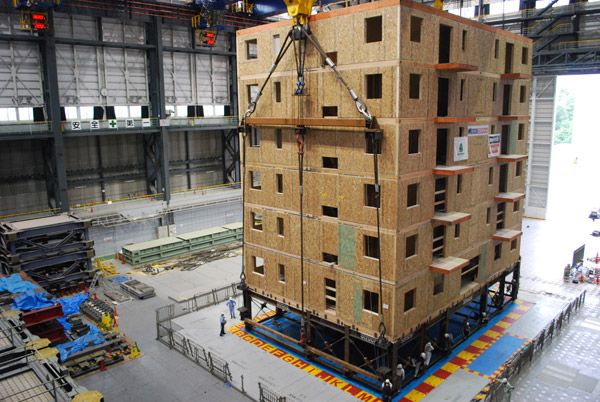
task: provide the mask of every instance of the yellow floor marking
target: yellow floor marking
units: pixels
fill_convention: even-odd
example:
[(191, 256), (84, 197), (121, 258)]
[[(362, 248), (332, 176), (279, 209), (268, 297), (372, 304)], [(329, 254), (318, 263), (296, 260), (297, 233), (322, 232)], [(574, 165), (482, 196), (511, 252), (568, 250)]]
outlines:
[(470, 345), (472, 346), (481, 349), (487, 349), (490, 345), (489, 343), (478, 340), (476, 340)]
[(496, 325), (503, 328), (508, 328), (511, 324), (511, 323), (500, 321), (496, 324)]
[(434, 387), (436, 387), (440, 385), (444, 380), (444, 379), (435, 376), (431, 376), (423, 382)]
[(516, 319), (520, 318), (523, 315), (519, 314), (517, 314), (512, 312), (506, 315), (507, 318)]
[(497, 339), (500, 338), (501, 334), (495, 331), (489, 330), (484, 334), (486, 335), (493, 338)]
[(461, 368), (459, 366), (449, 362), (442, 366), (442, 369), (450, 373), (453, 373), (457, 371), (457, 370)]
[(464, 351), (462, 351), (456, 356), (463, 359), (467, 361), (469, 361), (475, 357), (475, 355), (471, 353)]
[(413, 390), (404, 397), (414, 402), (417, 402), (424, 398), (427, 395), (417, 390)]

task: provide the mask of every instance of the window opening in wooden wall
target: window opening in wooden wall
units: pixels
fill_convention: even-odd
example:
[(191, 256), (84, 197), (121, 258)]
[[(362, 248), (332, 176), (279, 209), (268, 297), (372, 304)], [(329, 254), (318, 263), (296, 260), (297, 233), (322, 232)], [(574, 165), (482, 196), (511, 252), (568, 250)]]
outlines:
[(250, 181), (251, 189), (260, 190), (261, 190), (261, 172), (255, 171), (250, 171)]
[(285, 270), (285, 265), (281, 264), (278, 264), (279, 276), (279, 281), (285, 283), (286, 279)]
[(445, 166), (447, 161), (447, 156), (448, 134), (448, 129), (437, 129), (436, 150), (436, 165)]
[(252, 39), (254, 40), (250, 40), (246, 41), (247, 59), (256, 59), (257, 57), (257, 39)]
[(254, 100), (259, 89), (257, 84), (250, 84), (252, 85), (247, 85), (247, 89), (248, 103), (250, 103)]
[(515, 175), (516, 177), (520, 177), (522, 173), (522, 161), (518, 161), (516, 164), (516, 170)]
[(275, 80), (274, 85), (275, 101), (276, 103), (280, 103), (281, 101), (281, 83)]
[(279, 54), (281, 47), (280, 35), (278, 33), (277, 35), (273, 35), (273, 55), (276, 56)]
[(525, 125), (524, 123), (520, 123), (518, 126), (518, 140), (523, 140), (524, 137)]
[(374, 184), (364, 184), (364, 195), (365, 193), (364, 201), (364, 205), (368, 207), (379, 207), (379, 204), (376, 192), (376, 189)]
[(323, 252), (322, 255), (323, 261), (329, 264), (333, 264), (337, 265), (338, 263), (338, 256), (333, 254)]
[(522, 50), (522, 61), (521, 59), (522, 64), (528, 64), (529, 60), (528, 53), (528, 49), (527, 47), (523, 47)]
[(488, 185), (492, 185), (493, 184), (493, 180), (494, 168), (492, 167), (489, 168), (488, 179)]
[(513, 55), (513, 53), (514, 45), (510, 43), (506, 43), (505, 62), (505, 69), (504, 73), (507, 74), (512, 73)]
[(463, 101), (464, 93), (465, 80), (463, 79), (461, 79), (460, 82), (460, 101)]
[(499, 183), (499, 193), (503, 193), (507, 192), (508, 178), (508, 165), (506, 164), (502, 164), (501, 166), (500, 164)]
[(421, 75), (419, 74), (409, 74), (409, 98), (412, 99), (419, 99), (420, 97), (420, 87)]
[(263, 275), (264, 275), (264, 259), (260, 257), (253, 256), (253, 271), (258, 274)]
[(322, 117), (337, 117), (338, 115), (338, 107), (336, 106), (323, 106), (322, 109)]
[(423, 18), (420, 18), (415, 16), (411, 16), (411, 24), (410, 37), (410, 41), (415, 42), (421, 42), (421, 33)]
[(378, 99), (382, 98), (382, 74), (369, 74), (365, 76), (366, 82), (366, 95), (367, 99)]
[(336, 281), (332, 279), (325, 278), (325, 310), (335, 313), (336, 312), (337, 298), (337, 294)]
[(462, 174), (460, 174), (456, 176), (457, 179), (456, 184), (457, 182), (456, 192), (457, 194), (461, 194), (462, 190)]
[(438, 63), (442, 64), (443, 63), (449, 63), (450, 61), (451, 36), (452, 27), (444, 25), (440, 25), (439, 32), (439, 59)]
[(445, 177), (435, 179), (434, 202), (434, 212), (446, 212), (446, 206), (447, 184), (447, 178)]
[(443, 258), (444, 252), (444, 243), (445, 227), (441, 225), (434, 227), (433, 232), (433, 237), (432, 254), (434, 259), (439, 258)]
[[(333, 64), (337, 64), (337, 52), (327, 52), (326, 55), (333, 63)], [(322, 57), (321, 60), (321, 66), (324, 67), (328, 65), (325, 58)]]
[(444, 289), (444, 274), (439, 273), (435, 273), (434, 281), (433, 294), (434, 295), (436, 295), (442, 293)]
[(407, 259), (417, 254), (417, 242), (418, 236), (416, 233), (415, 235), (407, 236), (406, 239), (406, 251), (405, 255)]
[(513, 212), (518, 212), (520, 208), (520, 201), (518, 200), (513, 203)]
[(492, 102), (494, 102), (496, 101), (497, 87), (497, 83), (493, 83), (492, 94)]
[(364, 256), (379, 259), (379, 239), (376, 237), (364, 235)]
[(459, 137), (463, 137), (464, 135), (464, 127), (459, 127)]
[(277, 220), (278, 236), (284, 236), (284, 220), (282, 217), (278, 217)]
[(502, 247), (502, 243), (497, 243), (495, 247), (494, 260), (498, 260), (501, 259)]
[(475, 282), (477, 282), (478, 278), (479, 262), (479, 256), (471, 258), (468, 265), (461, 270), (461, 289)]
[(467, 30), (463, 30), (462, 33), (462, 51), (465, 51), (467, 47), (467, 36), (468, 32)]
[(420, 134), (421, 130), (409, 130), (408, 152), (408, 154), (415, 154), (419, 153), (419, 144)]
[(374, 313), (379, 313), (379, 294), (377, 293), (366, 290), (363, 290), (363, 309)]
[(513, 239), (511, 242), (511, 247), (510, 245), (511, 251), (513, 250), (516, 250), (517, 248), (517, 239)]
[(365, 39), (366, 43), (369, 43), (382, 41), (382, 16), (374, 16), (376, 17), (365, 18)]
[(338, 218), (338, 208), (334, 207), (327, 206), (323, 205), (322, 208), (322, 215), (332, 217)]
[(494, 58), (496, 58), (496, 60), (499, 56), (499, 39), (496, 39), (494, 45)]
[(440, 77), (438, 79), (438, 91), (437, 114), (438, 117), (444, 117), (448, 116), (449, 94), (449, 79)]
[(379, 156), (382, 152), (383, 144), (383, 139), (379, 141), (375, 141), (374, 138), (370, 137), (365, 137), (365, 153), (368, 154), (375, 154), (375, 150)]
[(525, 103), (527, 99), (527, 91), (526, 86), (520, 86), (520, 92), (519, 97), (520, 103)]
[(276, 192), (282, 194), (283, 192), (283, 175), (281, 174), (276, 174)]
[(510, 85), (504, 85), (503, 102), (503, 110), (502, 114), (505, 115), (510, 115), (511, 111), (511, 94), (512, 86)]
[(415, 307), (415, 303), (416, 289), (412, 289), (406, 292), (405, 291), (404, 304), (404, 312), (406, 312), (410, 310)]
[(508, 125), (503, 125), (501, 131), (501, 154), (505, 155), (509, 153), (510, 135), (510, 126)]
[(278, 128), (277, 130), (276, 128), (276, 148), (278, 149), (282, 149), (282, 129)]
[(460, 223), (457, 223), (455, 226), (455, 232), (454, 236), (455, 238), (459, 238), (460, 236)]
[(407, 186), (407, 208), (409, 207), (416, 206), (418, 203), (418, 183), (414, 183)]
[(260, 138), (261, 140), (260, 129), (257, 127), (256, 127), (251, 128), (250, 146), (253, 147), (260, 147)]
[(322, 162), (323, 168), (334, 169), (338, 169), (338, 158), (336, 157), (322, 157)]
[(254, 212), (251, 213), (252, 221), (252, 229), (262, 231), (263, 225), (262, 217), (262, 213)]
[(504, 228), (505, 205), (504, 203), (499, 203), (497, 207), (496, 228), (496, 230), (500, 230)]
[(486, 213), (486, 224), (488, 224), (489, 225), (491, 221), (491, 207), (488, 207)]

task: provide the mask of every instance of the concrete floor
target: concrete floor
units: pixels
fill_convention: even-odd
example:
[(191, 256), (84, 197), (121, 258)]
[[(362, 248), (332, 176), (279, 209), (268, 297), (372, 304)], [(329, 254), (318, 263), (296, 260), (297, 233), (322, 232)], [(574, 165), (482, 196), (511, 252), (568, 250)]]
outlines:
[[(591, 231), (600, 229), (600, 222), (596, 223), (587, 218), (590, 209), (600, 207), (600, 199), (586, 190), (597, 191), (583, 173), (587, 166), (572, 164), (571, 154), (558, 152), (553, 161), (554, 190), (551, 195), (551, 208), (546, 221), (524, 219), (521, 249), (522, 261), (520, 299), (536, 303), (522, 318), (510, 326), (510, 333), (531, 339), (570, 301), (586, 289), (588, 293), (583, 309), (569, 322), (544, 352), (513, 384), (512, 401), (600, 401), (600, 350), (597, 346), (600, 339), (600, 286), (589, 284), (575, 284), (563, 281), (563, 267), (572, 260), (572, 251), (586, 243), (586, 257), (595, 256), (600, 250), (600, 238), (591, 237)], [(241, 261), (238, 256), (204, 265), (192, 272), (166, 272), (156, 276), (132, 275), (156, 288), (157, 297), (143, 301), (135, 300), (118, 306), (120, 329), (138, 343), (145, 356), (77, 381), (90, 389), (98, 389), (107, 400), (130, 401), (235, 401), (248, 399), (184, 357), (155, 340), (155, 309), (173, 303), (171, 298), (186, 297), (228, 284), (238, 279)], [(227, 309), (220, 304), (176, 320), (185, 334), (210, 351), (229, 361), (233, 377), (233, 385), (238, 387), (243, 374), (245, 387), (251, 398), (258, 399), (258, 380), (294, 401), (350, 401), (358, 399), (273, 356), (230, 333), (223, 337), (218, 336), (218, 315)], [(465, 370), (459, 370), (421, 400), (426, 402), (441, 401), (470, 401), (487, 381)], [(228, 326), (240, 321), (228, 319)], [(119, 269), (128, 272), (128, 267), (119, 265)]]

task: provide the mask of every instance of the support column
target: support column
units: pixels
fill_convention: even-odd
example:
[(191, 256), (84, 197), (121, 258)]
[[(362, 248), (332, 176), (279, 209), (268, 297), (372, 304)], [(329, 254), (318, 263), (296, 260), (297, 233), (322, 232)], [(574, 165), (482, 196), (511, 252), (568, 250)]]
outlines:
[[(168, 144), (168, 133), (167, 128), (161, 126), (158, 133), (148, 134), (144, 136), (146, 163), (147, 190), (149, 194), (163, 193), (165, 202), (169, 203), (170, 197), (169, 159)], [(147, 43), (154, 46), (148, 50), (149, 78), (149, 86), (151, 110), (151, 117), (160, 120), (166, 118), (163, 61), (162, 30), (162, 20), (155, 16), (147, 26)]]
[(42, 62), (44, 99), (53, 138), (45, 144), (44, 149), (48, 203), (50, 208), (60, 208), (61, 212), (69, 212), (69, 207), (64, 140), (62, 130), (58, 81), (55, 38), (54, 32), (53, 9), (48, 9), (48, 30), (40, 34), (41, 39), (40, 46), (40, 51)]

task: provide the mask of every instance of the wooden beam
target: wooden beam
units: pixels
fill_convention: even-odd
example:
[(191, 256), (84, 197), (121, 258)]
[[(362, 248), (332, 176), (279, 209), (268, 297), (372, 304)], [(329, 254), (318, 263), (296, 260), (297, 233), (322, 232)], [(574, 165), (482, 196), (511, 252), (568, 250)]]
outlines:
[(248, 325), (251, 326), (255, 326), (280, 338), (288, 342), (298, 345), (300, 344), (299, 341), (293, 338), (281, 333), (258, 322), (253, 321), (247, 318), (243, 321)]
[(343, 360), (335, 357), (320, 350), (309, 346), (307, 346), (306, 349), (307, 352), (315, 354), (324, 358), (340, 365), (343, 367), (356, 373), (372, 379), (376, 381), (380, 381), (377, 375), (367, 371)]
[(358, 118), (302, 118), (298, 119), (294, 118), (247, 118), (246, 120), (247, 124), (252, 125), (288, 126), (298, 126), (300, 125), (310, 127), (310, 126), (321, 127), (340, 127), (361, 128), (365, 128), (365, 120)]

